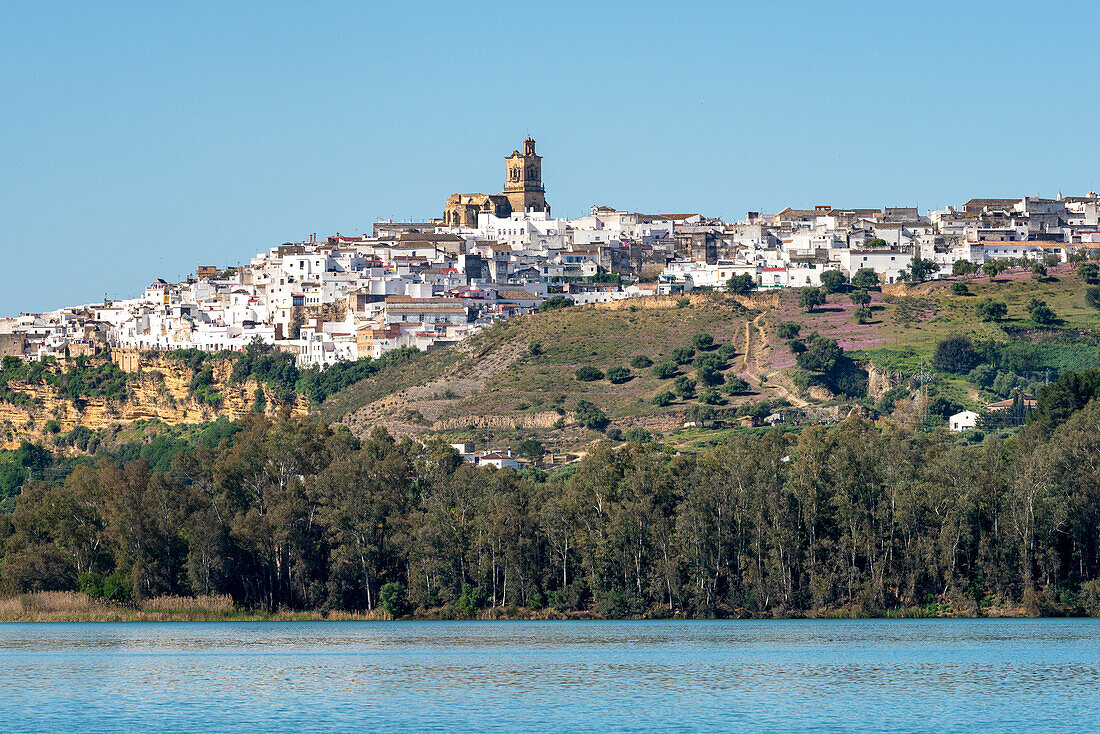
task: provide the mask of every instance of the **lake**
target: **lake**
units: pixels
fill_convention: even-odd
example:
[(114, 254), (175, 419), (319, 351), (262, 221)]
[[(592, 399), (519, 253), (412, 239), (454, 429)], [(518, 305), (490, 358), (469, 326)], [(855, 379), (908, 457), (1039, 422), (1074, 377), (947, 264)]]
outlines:
[(0, 624), (0, 729), (23, 731), (378, 731), (870, 731), (1100, 731), (1100, 620), (864, 620), (856, 621), (556, 622)]

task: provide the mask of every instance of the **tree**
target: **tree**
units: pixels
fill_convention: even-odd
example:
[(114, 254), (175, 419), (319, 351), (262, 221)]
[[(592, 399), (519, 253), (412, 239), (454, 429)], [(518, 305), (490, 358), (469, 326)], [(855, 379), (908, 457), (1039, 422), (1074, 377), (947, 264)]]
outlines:
[(721, 396), (718, 390), (713, 387), (708, 386), (699, 393), (698, 397), (701, 402), (710, 405), (716, 405), (722, 402)]
[(1057, 320), (1057, 316), (1044, 300), (1032, 297), (1028, 302), (1027, 307), (1031, 319), (1033, 323), (1039, 326), (1046, 326), (1054, 324)]
[(653, 404), (659, 407), (664, 407), (669, 405), (675, 401), (675, 394), (670, 391), (664, 391), (656, 394), (651, 400)]
[(851, 283), (854, 288), (865, 290), (876, 288), (879, 286), (880, 280), (878, 275), (872, 268), (859, 268), (851, 279)]
[(844, 273), (838, 270), (827, 270), (821, 274), (820, 279), (822, 286), (830, 293), (835, 293), (843, 290), (847, 283), (847, 278)]
[(545, 448), (542, 443), (532, 438), (528, 438), (521, 442), (516, 449), (516, 454), (521, 457), (531, 459), (537, 459), (542, 457), (545, 453)]
[(686, 346), (677, 348), (672, 351), (672, 360), (679, 365), (685, 364), (691, 361), (695, 353), (694, 348)]
[(927, 411), (930, 416), (934, 416), (941, 419), (946, 419), (962, 410), (962, 406), (955, 401), (941, 395), (932, 399), (928, 405)]
[(379, 606), (393, 618), (403, 616), (407, 611), (407, 605), (404, 586), (400, 582), (392, 581), (383, 585), (379, 591)]
[(1086, 288), (1084, 296), (1085, 303), (1089, 306), (1100, 311), (1100, 286), (1091, 286)]
[(667, 361), (655, 365), (652, 370), (654, 375), (660, 379), (667, 379), (675, 376), (678, 372), (678, 367), (675, 361)]
[(969, 289), (967, 284), (963, 282), (955, 282), (957, 283), (952, 283), (951, 288), (953, 294), (960, 296), (965, 296), (970, 294)]
[(780, 322), (777, 327), (777, 336), (781, 339), (787, 340), (795, 338), (799, 335), (800, 329), (800, 325), (795, 322), (786, 321), (784, 322)]
[(740, 377), (730, 377), (726, 379), (724, 391), (731, 395), (736, 395), (745, 393), (749, 391), (749, 383), (744, 379)]
[(1007, 315), (1007, 307), (1004, 302), (987, 297), (983, 297), (976, 302), (975, 307), (975, 311), (980, 320), (987, 322), (994, 322), (1002, 320)]
[(867, 306), (861, 306), (855, 309), (854, 313), (857, 323), (864, 324), (868, 323), (873, 317), (873, 312), (871, 308)]
[(1078, 265), (1077, 270), (1078, 276), (1088, 283), (1096, 283), (1100, 276), (1100, 267), (1096, 263), (1088, 262), (1084, 262)]
[(600, 370), (594, 367), (585, 365), (575, 371), (575, 376), (578, 381), (588, 382), (600, 380), (604, 378), (604, 373)]
[(884, 239), (876, 237), (869, 240), (864, 243), (864, 248), (869, 249), (884, 248), (888, 246), (888, 244)]
[(692, 338), (692, 344), (696, 351), (702, 352), (711, 349), (715, 342), (714, 337), (707, 333), (697, 333)]
[(1030, 269), (1034, 279), (1038, 280), (1046, 277), (1048, 273), (1047, 268), (1042, 262), (1038, 261), (1031, 262)]
[(977, 266), (968, 260), (964, 259), (958, 259), (952, 265), (952, 276), (967, 276), (976, 272)]
[(701, 405), (697, 404), (691, 406), (688, 411), (688, 418), (695, 422), (701, 427), (706, 427), (707, 423), (713, 420), (715, 413), (714, 409), (709, 405)]
[(815, 332), (804, 341), (805, 350), (797, 355), (796, 360), (798, 366), (810, 372), (827, 373), (832, 371), (843, 354), (842, 350), (835, 339), (825, 337)]
[(567, 307), (574, 305), (574, 301), (562, 295), (555, 295), (539, 303), (539, 312), (545, 312)]
[(578, 421), (587, 428), (595, 430), (601, 431), (606, 427), (609, 422), (606, 415), (598, 406), (591, 402), (586, 400), (579, 400), (574, 408), (574, 412)]
[(825, 294), (820, 288), (812, 287), (807, 287), (800, 290), (798, 305), (803, 308), (808, 312), (813, 312), (814, 308), (826, 304), (826, 298)]
[(631, 372), (629, 368), (619, 366), (619, 367), (610, 368), (606, 374), (608, 380), (613, 384), (622, 384), (631, 378)]
[(937, 343), (932, 360), (932, 365), (937, 369), (958, 374), (968, 373), (979, 363), (980, 357), (971, 340), (966, 335), (955, 335), (945, 338)]
[(736, 274), (727, 281), (727, 288), (730, 293), (742, 295), (750, 293), (756, 286), (753, 276), (747, 273)]
[(686, 399), (694, 398), (696, 386), (696, 380), (687, 376), (679, 376), (674, 382), (673, 391), (680, 397)]
[(850, 295), (850, 300), (853, 304), (861, 306), (866, 306), (871, 303), (871, 295), (865, 290), (855, 290)]
[(908, 268), (909, 276), (909, 280), (914, 283), (922, 283), (928, 280), (931, 275), (940, 271), (940, 265), (932, 261), (918, 257), (913, 257)]
[(982, 267), (983, 273), (988, 277), (990, 281), (993, 281), (997, 275), (1001, 272), (1002, 268), (1001, 263), (995, 260), (989, 260), (984, 263)]
[(624, 436), (625, 440), (629, 442), (642, 444), (652, 442), (652, 434), (646, 429), (640, 426), (636, 426), (625, 431)]

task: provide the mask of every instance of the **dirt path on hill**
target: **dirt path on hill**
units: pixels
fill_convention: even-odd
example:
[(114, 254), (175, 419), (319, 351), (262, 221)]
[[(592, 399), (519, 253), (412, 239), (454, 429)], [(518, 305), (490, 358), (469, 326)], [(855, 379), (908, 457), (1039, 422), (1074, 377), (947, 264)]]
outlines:
[(766, 313), (761, 313), (751, 321), (745, 323), (745, 341), (743, 370), (748, 380), (762, 396), (772, 399), (784, 398), (795, 407), (804, 408), (810, 405), (807, 401), (800, 397), (787, 376), (780, 370), (771, 370), (771, 364), (774, 352), (768, 331), (764, 322)]
[(475, 352), (466, 350), (465, 357), (447, 370), (445, 374), (424, 384), (412, 386), (374, 401), (345, 416), (340, 422), (350, 428), (355, 435), (365, 438), (375, 426), (382, 426), (396, 437), (420, 434), (430, 430), (450, 406), (482, 389), (488, 381), (505, 370), (526, 352), (526, 344), (509, 343)]

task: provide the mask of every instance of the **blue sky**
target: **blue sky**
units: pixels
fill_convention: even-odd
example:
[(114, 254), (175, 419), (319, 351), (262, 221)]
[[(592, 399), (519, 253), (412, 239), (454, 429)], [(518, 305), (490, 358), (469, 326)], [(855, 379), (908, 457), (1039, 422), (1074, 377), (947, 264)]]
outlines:
[(503, 159), (529, 133), (538, 140), (549, 201), (557, 214), (574, 216), (596, 203), (649, 212), (697, 211), (736, 219), (747, 211), (829, 203), (839, 206), (918, 205), (922, 210), (975, 197), (1100, 190), (1095, 30), (1100, 10), (1087, 3), (832, 3), (779, 1), (766, 3), (213, 3), (4, 3), (0, 10), (0, 316), (137, 293), (157, 276), (178, 280), (199, 264), (235, 264), (272, 245), (318, 234), (368, 232), (376, 219), (437, 216), (452, 191), (497, 192), (503, 185)]

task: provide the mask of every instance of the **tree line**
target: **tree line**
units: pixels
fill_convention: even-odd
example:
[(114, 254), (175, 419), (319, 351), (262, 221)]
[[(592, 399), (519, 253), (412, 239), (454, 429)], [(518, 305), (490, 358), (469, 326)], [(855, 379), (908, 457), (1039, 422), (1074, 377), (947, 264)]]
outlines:
[(992, 606), (1025, 605), (1036, 613), (1100, 613), (1100, 406), (1100, 374), (1066, 375), (1043, 393), (1037, 419), (1009, 438), (971, 443), (942, 431), (914, 432), (897, 425), (851, 417), (832, 427), (810, 426), (796, 432), (731, 431), (725, 442), (692, 456), (649, 443), (598, 444), (580, 463), (563, 472), (496, 470), (465, 464), (448, 444), (396, 440), (378, 428), (363, 441), (314, 417), (250, 415), (211, 441), (181, 447), (155, 468), (142, 456), (106, 456), (80, 464), (62, 481), (27, 481), (11, 515), (0, 515), (0, 589), (5, 593), (73, 589), (121, 601), (171, 594), (228, 594), (244, 608), (362, 610), (468, 616), (492, 608), (556, 609), (609, 616), (787, 616), (826, 611), (870, 614), (950, 608), (975, 614)]

